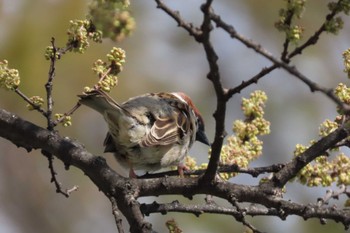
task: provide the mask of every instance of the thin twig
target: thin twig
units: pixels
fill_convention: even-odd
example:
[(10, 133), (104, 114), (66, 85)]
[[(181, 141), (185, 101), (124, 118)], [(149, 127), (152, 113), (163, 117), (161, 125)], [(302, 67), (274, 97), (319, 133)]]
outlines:
[(17, 88), (14, 90), (16, 94), (17, 94), (24, 100), (33, 107), (33, 109), (37, 110), (39, 112), (43, 115), (46, 116), (46, 114), (45, 110), (40, 107), (40, 106), (35, 104), (22, 92)]
[(117, 205), (117, 203), (114, 197), (113, 196), (109, 196), (110, 201), (112, 205), (112, 213), (114, 217), (118, 231), (120, 233), (124, 233), (123, 225), (122, 224), (122, 220), (119, 209)]
[[(332, 20), (333, 20), (335, 16), (339, 13), (338, 11), (338, 7), (334, 7), (333, 11), (332, 11), (326, 16), (326, 20), (325, 21), (315, 33), (303, 44), (296, 48), (289, 54), (287, 59), (289, 60), (293, 57), (298, 54), (301, 54), (305, 48), (306, 48), (317, 43), (319, 39), (321, 34), (326, 31), (326, 24)], [(336, 3), (339, 5), (340, 4), (342, 0), (340, 0)]]
[[(51, 42), (53, 49), (53, 53), (50, 59), (50, 65), (48, 75), (48, 80), (45, 85), (47, 100), (47, 110), (45, 116), (47, 120), (47, 129), (52, 132), (57, 124), (58, 123), (54, 121), (52, 117), (53, 107), (53, 98), (52, 96), (53, 82), (55, 75), (55, 66), (58, 53), (60, 59), (61, 54), (66, 52), (64, 49), (57, 49), (55, 45), (55, 39), (52, 37)], [(71, 192), (78, 190), (78, 186), (74, 186), (73, 188), (64, 191), (60, 183), (57, 179), (57, 174), (54, 167), (53, 162), (54, 155), (44, 150), (40, 152), (48, 159), (49, 167), (48, 165), (51, 175), (51, 182), (55, 183), (56, 192), (61, 194), (68, 198)], [(78, 104), (71, 110), (71, 114), (78, 108)], [(65, 166), (68, 168), (68, 165)]]
[(81, 105), (78, 101), (77, 104), (73, 106), (74, 107), (67, 112), (63, 114), (63, 116), (53, 122), (53, 125), (56, 126), (66, 118), (64, 117), (71, 116)]
[(42, 150), (41, 153), (45, 156), (47, 157), (49, 165), (48, 165), (51, 175), (51, 182), (55, 184), (56, 190), (56, 192), (61, 194), (68, 198), (69, 196), (69, 194), (62, 189), (61, 185), (56, 178), (57, 174), (55, 171), (53, 164), (53, 160), (54, 158), (52, 154), (44, 150)]
[[(288, 36), (286, 36), (286, 38), (283, 44), (283, 50), (281, 54), (281, 60), (287, 63), (289, 63), (289, 61), (287, 57), (288, 53), (289, 43), (290, 45), (290, 40)], [(288, 9), (287, 12), (287, 16), (284, 22), (284, 25), (287, 25), (285, 26), (290, 27), (295, 12), (290, 9)]]
[(340, 195), (344, 194), (347, 195), (347, 187), (344, 185), (340, 185), (339, 189), (336, 191), (331, 190), (327, 190), (325, 196), (323, 198), (319, 198), (317, 201), (317, 205), (321, 207), (321, 206), (328, 205), (330, 199), (339, 199)]
[(328, 97), (337, 104), (340, 109), (347, 113), (350, 111), (350, 107), (346, 104), (345, 104), (333, 93), (333, 89), (325, 88), (310, 80), (293, 66), (290, 66), (276, 58), (262, 47), (261, 45), (257, 44), (241, 35), (234, 29), (234, 27), (224, 22), (219, 15), (217, 15), (211, 12), (210, 16), (212, 20), (216, 23), (216, 25), (224, 30), (233, 38), (235, 38), (240, 41), (249, 48), (251, 48), (259, 54), (263, 56), (272, 62), (276, 66), (282, 68), (303, 82), (309, 87), (312, 92), (318, 91), (322, 93)]
[(275, 64), (268, 67), (263, 68), (260, 72), (248, 80), (246, 81), (241, 81), (243, 82), (239, 85), (233, 88), (230, 88), (227, 92), (227, 98), (230, 99), (234, 94), (239, 93), (245, 88), (254, 83), (256, 83), (263, 77), (267, 74), (279, 67), (279, 66)]
[(245, 213), (242, 209), (239, 204), (235, 198), (231, 198), (231, 200), (229, 200), (231, 203), (236, 209), (239, 214), (238, 214), (233, 217), (237, 220), (236, 221), (240, 222), (247, 227), (253, 231), (253, 233), (262, 233), (257, 229), (254, 226), (248, 222), (247, 221), (245, 217), (246, 214)]
[(157, 8), (161, 9), (174, 19), (178, 24), (178, 26), (184, 28), (189, 34), (195, 38), (198, 38), (202, 33), (200, 29), (194, 27), (193, 24), (189, 23), (186, 23), (181, 17), (179, 13), (179, 12), (171, 10), (170, 8), (163, 3), (163, 1), (159, 0), (155, 0), (155, 1), (157, 4)]
[(55, 45), (55, 39), (53, 38), (52, 37), (51, 42), (53, 49), (53, 53), (51, 57), (50, 58), (50, 66), (48, 74), (48, 80), (45, 86), (47, 98), (47, 113), (46, 115), (47, 121), (48, 127), (47, 125), (48, 130), (52, 130), (54, 129), (53, 118), (52, 120), (53, 105), (52, 90), (53, 86), (53, 82), (55, 75), (55, 69), (56, 57), (57, 49)]
[(103, 81), (104, 78), (109, 74), (112, 69), (110, 66), (105, 73), (100, 76), (102, 77), (100, 77), (98, 82), (96, 85), (95, 83), (94, 89), (98, 90), (99, 89), (101, 88), (98, 86), (98, 83), (102, 82), (100, 81)]
[[(270, 166), (261, 167), (249, 168), (241, 168), (235, 164), (233, 165), (229, 165), (219, 166), (218, 171), (218, 173), (237, 173), (248, 174), (252, 176), (253, 177), (257, 177), (262, 174), (269, 173), (274, 173), (279, 171), (286, 165), (282, 164), (274, 164)], [(170, 171), (155, 173), (146, 173), (145, 175), (139, 176), (138, 175), (138, 179), (146, 179), (159, 178), (169, 176), (178, 176), (178, 171), (176, 170), (172, 170), (174, 171)], [(207, 169), (200, 169), (198, 170), (188, 170), (184, 171), (184, 175), (187, 176), (199, 176), (204, 174), (206, 170)]]

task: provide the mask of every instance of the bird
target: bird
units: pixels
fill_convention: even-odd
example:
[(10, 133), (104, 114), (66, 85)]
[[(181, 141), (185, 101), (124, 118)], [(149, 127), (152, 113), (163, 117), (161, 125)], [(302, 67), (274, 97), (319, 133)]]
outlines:
[(205, 133), (205, 128), (203, 119), (199, 111), (188, 96), (181, 92), (176, 92), (168, 93), (164, 92), (158, 93), (150, 93), (134, 97), (121, 104), (119, 104), (111, 97), (101, 89), (94, 89), (80, 95), (79, 103), (89, 107), (102, 114), (108, 126), (108, 132), (104, 141), (104, 152), (112, 152), (119, 164), (126, 168), (129, 168), (129, 178), (138, 178), (134, 170), (154, 171), (171, 166), (177, 166), (181, 177), (187, 168), (184, 164), (184, 160), (190, 148), (196, 140), (210, 146), (210, 143)]

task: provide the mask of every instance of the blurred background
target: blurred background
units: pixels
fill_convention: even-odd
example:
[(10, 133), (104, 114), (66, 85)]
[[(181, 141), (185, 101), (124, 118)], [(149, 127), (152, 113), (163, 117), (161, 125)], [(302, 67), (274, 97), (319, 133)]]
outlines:
[[(119, 80), (119, 86), (110, 94), (121, 103), (130, 97), (149, 92), (172, 91), (182, 91), (190, 95), (204, 116), (208, 136), (212, 141), (214, 134), (214, 122), (212, 115), (216, 107), (215, 95), (211, 84), (206, 78), (208, 67), (202, 47), (197, 43), (167, 15), (157, 8), (154, 1), (131, 0), (131, 9), (136, 21), (136, 29), (131, 37), (120, 43), (105, 40), (103, 44), (93, 44), (84, 55), (68, 53), (57, 64), (54, 86), (55, 112), (65, 112), (75, 104), (84, 86), (93, 84), (96, 80), (91, 68), (92, 63), (99, 58), (103, 59), (114, 45), (126, 49), (127, 61)], [(80, 190), (73, 193), (69, 199), (55, 193), (55, 186), (51, 184), (47, 161), (37, 150), (28, 154), (23, 148), (18, 148), (0, 137), (0, 233), (34, 232), (38, 233), (55, 232), (117, 232), (108, 200), (82, 172), (72, 167), (67, 172), (60, 161), (54, 160), (59, 180), (66, 189), (78, 184)], [(50, 64), (44, 59), (44, 48), (50, 44), (51, 37), (56, 37), (56, 46), (64, 46), (66, 39), (66, 30), (70, 19), (83, 19), (87, 13), (87, 0), (0, 0), (0, 59), (7, 59), (11, 67), (19, 69), (21, 77), (21, 90), (29, 96), (36, 95), (45, 96), (44, 86)], [(264, 154), (251, 166), (266, 166), (271, 164), (288, 162), (293, 156), (294, 147), (298, 143), (306, 145), (312, 139), (317, 139), (319, 124), (328, 118), (333, 120), (336, 114), (334, 103), (320, 93), (312, 93), (303, 83), (281, 70), (276, 70), (229, 101), (226, 128), (230, 134), (233, 119), (243, 118), (240, 109), (240, 97), (247, 97), (252, 90), (260, 89), (265, 91), (269, 97), (266, 110), (266, 118), (271, 121), (271, 134), (264, 137)], [(227, 22), (231, 23), (238, 32), (255, 41), (279, 58), (284, 37), (272, 27), (278, 18), (278, 11), (286, 1), (278, 0), (263, 1), (245, 0), (222, 0), (214, 2), (214, 10)], [(337, 36), (324, 34), (318, 44), (304, 51), (302, 56), (296, 57), (293, 62), (307, 77), (325, 87), (334, 87), (340, 82), (349, 83), (343, 71), (342, 52), (350, 47), (350, 29), (349, 18), (345, 18), (345, 28)], [(211, 37), (219, 58), (220, 71), (224, 87), (233, 87), (250, 78), (271, 63), (217, 29)], [(169, 214), (165, 216), (155, 214), (147, 218), (158, 232), (165, 232), (165, 221), (174, 218), (184, 232), (243, 232), (244, 228), (231, 217), (205, 214), (199, 218), (188, 214)], [(107, 128), (101, 116), (87, 108), (80, 108), (73, 117), (73, 126), (67, 128), (57, 127), (61, 134), (82, 142), (90, 152), (100, 155), (104, 154), (102, 144)], [(300, 218), (291, 216), (285, 222), (277, 218), (263, 217), (247, 218), (259, 229), (268, 232), (344, 232), (343, 226), (330, 221), (323, 227), (318, 220), (304, 221)], [(24, 102), (12, 92), (0, 90), (0, 107), (17, 114), (45, 128), (45, 119), (37, 113), (27, 111)], [(302, 23), (306, 30), (305, 38), (312, 34), (322, 23), (327, 12), (326, 1), (309, 1)], [(313, 203), (325, 194), (326, 188), (308, 188), (296, 183), (289, 183), (285, 198), (302, 203)], [(193, 0), (168, 1), (170, 6), (180, 11), (185, 19), (198, 25), (203, 20), (199, 7), (203, 1)], [(208, 148), (197, 142), (189, 153), (200, 162), (208, 162)], [(243, 175), (233, 178), (232, 183), (257, 184), (258, 180)], [(157, 198), (143, 198), (145, 202), (178, 200), (188, 202), (183, 197), (174, 196)], [(119, 167), (110, 154), (106, 154), (108, 164), (124, 175), (128, 173)], [(196, 196), (195, 200), (202, 203), (205, 196)], [(230, 206), (226, 202), (215, 199), (220, 204)], [(342, 200), (337, 204), (342, 206)]]

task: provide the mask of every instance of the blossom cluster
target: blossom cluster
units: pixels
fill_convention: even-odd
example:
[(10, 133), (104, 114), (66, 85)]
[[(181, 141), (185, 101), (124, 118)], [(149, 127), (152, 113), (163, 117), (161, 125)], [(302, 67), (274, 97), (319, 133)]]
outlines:
[[(221, 165), (237, 165), (242, 168), (248, 167), (249, 163), (258, 158), (262, 154), (263, 142), (259, 138), (259, 136), (270, 134), (270, 122), (264, 118), (264, 109), (267, 98), (266, 94), (262, 91), (258, 90), (250, 94), (250, 98), (242, 98), (242, 102), (241, 106), (245, 119), (243, 120), (236, 120), (233, 124), (233, 129), (234, 134), (228, 137), (226, 144), (222, 148), (220, 160)], [(228, 174), (222, 174), (223, 178), (228, 179), (236, 175), (233, 173)]]

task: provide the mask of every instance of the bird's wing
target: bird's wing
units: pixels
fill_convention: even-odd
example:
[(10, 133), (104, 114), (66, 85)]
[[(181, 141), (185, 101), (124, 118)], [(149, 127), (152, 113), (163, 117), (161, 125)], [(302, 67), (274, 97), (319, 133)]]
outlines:
[(183, 137), (187, 134), (190, 128), (190, 123), (188, 119), (186, 114), (178, 109), (174, 109), (174, 115), (170, 117), (163, 117), (165, 118), (158, 117), (154, 122), (149, 133), (141, 140), (140, 145), (142, 147), (150, 147), (160, 145), (164, 145), (162, 146), (173, 144), (181, 141)]

